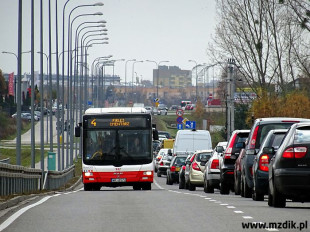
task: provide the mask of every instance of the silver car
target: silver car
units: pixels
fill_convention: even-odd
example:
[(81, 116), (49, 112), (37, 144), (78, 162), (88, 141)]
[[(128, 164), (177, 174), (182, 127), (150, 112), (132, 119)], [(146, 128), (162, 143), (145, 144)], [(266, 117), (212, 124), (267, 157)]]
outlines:
[(213, 155), (212, 156), (206, 165), (204, 172), (204, 192), (209, 193), (214, 193), (214, 188), (219, 188), (220, 180), (219, 157), (222, 155), (225, 150), (227, 146), (227, 142), (219, 142), (213, 151)]

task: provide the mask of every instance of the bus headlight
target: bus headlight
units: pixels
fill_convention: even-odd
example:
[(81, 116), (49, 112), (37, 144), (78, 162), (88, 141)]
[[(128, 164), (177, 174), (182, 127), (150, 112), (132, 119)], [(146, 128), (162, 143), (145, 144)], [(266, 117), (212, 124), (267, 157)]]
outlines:
[(151, 176), (152, 175), (152, 171), (147, 171), (143, 172), (143, 175)]
[(85, 175), (86, 177), (93, 176), (93, 173), (91, 172), (86, 172)]

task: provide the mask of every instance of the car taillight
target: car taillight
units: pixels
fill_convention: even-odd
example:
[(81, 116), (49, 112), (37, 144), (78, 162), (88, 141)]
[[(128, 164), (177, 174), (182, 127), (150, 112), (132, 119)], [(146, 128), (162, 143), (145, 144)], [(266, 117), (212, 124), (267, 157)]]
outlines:
[(262, 155), (259, 160), (259, 169), (262, 171), (268, 172), (269, 168), (268, 169), (269, 161), (269, 156), (267, 155)]
[(219, 160), (218, 159), (214, 159), (211, 164), (211, 169), (219, 169)]
[(185, 170), (186, 168), (186, 166), (182, 166), (182, 169)]
[(195, 170), (200, 171), (200, 169), (199, 165), (195, 162), (192, 164), (192, 168)]
[(171, 166), (170, 169), (171, 172), (175, 172), (176, 168), (175, 166)]
[(224, 159), (229, 159), (231, 158), (231, 154), (233, 146), (235, 142), (237, 135), (236, 133), (235, 133), (232, 138), (226, 150), (225, 149)]
[(282, 155), (283, 158), (302, 158), (306, 155), (307, 151), (307, 147), (296, 147), (294, 148), (289, 148), (284, 151)]
[(256, 126), (256, 127), (253, 133), (250, 143), (250, 149), (255, 149), (255, 146), (258, 132), (259, 126)]
[(163, 161), (161, 161), (159, 165), (162, 166), (163, 166)]

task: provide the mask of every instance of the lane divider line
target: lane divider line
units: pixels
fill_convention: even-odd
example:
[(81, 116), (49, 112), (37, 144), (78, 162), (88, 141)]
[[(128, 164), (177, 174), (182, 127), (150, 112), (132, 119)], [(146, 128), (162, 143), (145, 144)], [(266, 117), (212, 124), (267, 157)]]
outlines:
[(233, 211), (238, 214), (243, 214), (245, 212), (241, 211)]
[(253, 217), (249, 216), (241, 216), (245, 219), (253, 219)]
[(236, 207), (232, 206), (227, 206), (227, 208), (231, 208), (232, 209)]

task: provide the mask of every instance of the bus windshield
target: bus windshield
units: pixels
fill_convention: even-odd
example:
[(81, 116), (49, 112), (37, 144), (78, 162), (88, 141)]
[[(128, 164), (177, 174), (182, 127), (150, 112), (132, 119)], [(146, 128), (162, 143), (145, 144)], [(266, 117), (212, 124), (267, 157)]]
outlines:
[(137, 130), (108, 129), (107, 129), (103, 129), (99, 130), (88, 130), (86, 133), (86, 138), (84, 141), (83, 163), (90, 165), (112, 165), (117, 166), (135, 164), (144, 164), (152, 162), (151, 143), (150, 145), (151, 137), (150, 130), (145, 130), (141, 129)]

